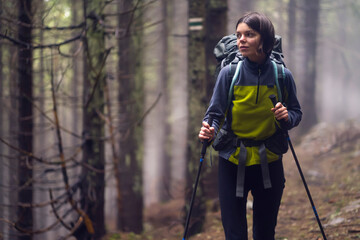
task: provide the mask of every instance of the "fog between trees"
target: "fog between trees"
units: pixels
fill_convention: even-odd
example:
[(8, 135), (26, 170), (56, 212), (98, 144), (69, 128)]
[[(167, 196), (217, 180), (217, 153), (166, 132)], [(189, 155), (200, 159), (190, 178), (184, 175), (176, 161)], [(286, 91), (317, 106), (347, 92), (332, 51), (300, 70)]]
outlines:
[[(360, 97), (359, 38), (360, 2), (356, 0), (258, 0), (254, 1), (240, 0), (193, 0), (189, 1), (165, 0), (87, 0), (81, 1), (57, 0), (10, 1), (0, 0), (0, 141), (0, 169), (1, 173), (0, 202), (1, 233), (4, 239), (40, 239), (71, 235), (88, 240), (91, 227), (95, 227), (97, 236), (103, 236), (107, 230), (142, 232), (143, 228), (143, 212), (154, 204), (181, 198), (186, 204), (198, 163), (200, 145), (197, 139), (197, 132), (215, 81), (212, 77), (216, 62), (212, 54), (213, 45), (224, 35), (234, 32), (236, 20), (249, 9), (263, 12), (272, 19), (277, 34), (282, 36), (285, 62), (294, 75), (297, 86), (299, 99), (304, 111), (304, 121), (294, 133), (299, 137), (319, 122), (341, 122), (360, 118)], [(199, 194), (201, 201), (214, 197), (216, 186), (214, 172), (216, 167), (206, 170)], [(202, 30), (189, 31), (189, 18), (202, 18)], [(23, 209), (32, 214), (21, 215)]]

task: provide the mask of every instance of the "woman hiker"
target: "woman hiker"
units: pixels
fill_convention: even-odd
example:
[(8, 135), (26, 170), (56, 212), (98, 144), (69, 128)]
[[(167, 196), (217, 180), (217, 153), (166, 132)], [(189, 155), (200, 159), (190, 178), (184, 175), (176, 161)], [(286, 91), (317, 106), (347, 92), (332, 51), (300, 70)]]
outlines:
[[(275, 81), (275, 71), (271, 61), (270, 56), (275, 40), (275, 36), (273, 24), (265, 15), (255, 12), (249, 12), (239, 19), (236, 25), (237, 46), (244, 59), (241, 66), (239, 76), (234, 85), (232, 101), (228, 109), (228, 98), (231, 81), (228, 76), (230, 69), (229, 65), (223, 68), (219, 73), (210, 103), (204, 118), (199, 135), (200, 141), (208, 141), (213, 140), (221, 125), (222, 138), (226, 143), (219, 151), (219, 194), (222, 222), (225, 234), (226, 240), (248, 240), (246, 212), (247, 197), (250, 190), (253, 197), (253, 240), (274, 240), (277, 217), (285, 183), (282, 159), (283, 151), (276, 146), (286, 144), (287, 151), (287, 142), (282, 136), (280, 129), (289, 130), (299, 124), (302, 114), (296, 94), (296, 87), (291, 72), (284, 67), (283, 92), (283, 103), (279, 102), (274, 107), (269, 97), (272, 93), (279, 98)], [(209, 116), (214, 120), (212, 126), (208, 125)]]

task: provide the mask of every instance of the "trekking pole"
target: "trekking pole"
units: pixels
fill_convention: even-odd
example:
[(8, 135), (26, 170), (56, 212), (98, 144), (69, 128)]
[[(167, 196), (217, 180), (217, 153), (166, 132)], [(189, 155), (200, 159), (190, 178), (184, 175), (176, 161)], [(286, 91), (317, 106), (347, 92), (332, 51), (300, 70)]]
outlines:
[[(297, 157), (288, 132), (284, 130), (283, 132), (286, 136), (288, 142), (293, 156), (298, 169), (300, 175), (304, 186), (308, 197), (312, 207), (314, 213), (321, 232), (324, 240), (327, 240), (324, 230), (319, 217), (309, 189), (304, 176)], [(274, 95), (270, 95), (269, 97), (271, 100), (274, 106), (274, 108), (277, 103), (276, 96)]]
[[(209, 144), (209, 141), (204, 141), (202, 144), (202, 148), (200, 156), (200, 161), (198, 170), (195, 182), (194, 188), (192, 194), (189, 211), (186, 220), (184, 232), (182, 240), (185, 240), (186, 238), (190, 220), (191, 215), (197, 188), (201, 171), (202, 165), (206, 152), (206, 150)], [(212, 123), (212, 119), (210, 117), (208, 123), (211, 128)]]

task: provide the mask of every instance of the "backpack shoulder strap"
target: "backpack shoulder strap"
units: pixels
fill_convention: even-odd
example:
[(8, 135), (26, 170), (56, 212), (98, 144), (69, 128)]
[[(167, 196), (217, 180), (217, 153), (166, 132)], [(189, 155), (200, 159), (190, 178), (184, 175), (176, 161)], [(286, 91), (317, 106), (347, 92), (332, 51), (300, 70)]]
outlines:
[[(240, 70), (242, 63), (241, 59), (236, 65), (235, 71), (232, 65), (234, 64), (231, 64), (230, 69), (230, 75), (228, 76), (232, 76), (232, 79), (231, 84), (229, 90), (228, 96), (228, 100), (227, 109), (229, 108), (232, 100), (233, 93), (233, 89), (236, 81), (239, 75)], [(232, 73), (233, 71), (233, 75)]]
[(278, 71), (278, 82), (280, 89), (280, 90), (282, 97), (282, 101), (281, 101), (284, 105), (286, 97), (285, 96), (285, 90), (284, 92), (285, 87), (284, 87), (286, 75), (285, 74), (285, 66), (282, 64), (277, 63), (278, 69), (277, 67)]
[(278, 64), (274, 61), (272, 61), (272, 62), (274, 69), (275, 77), (275, 81), (278, 93), (278, 101), (283, 103), (284, 99), (283, 100), (284, 92), (284, 88), (285, 72), (284, 67), (282, 64)]
[[(230, 65), (230, 70), (228, 74), (228, 78), (232, 77), (231, 78), (231, 83), (229, 89), (228, 96), (228, 100), (225, 115), (226, 116), (231, 104), (233, 95), (233, 89), (237, 78), (238, 78), (240, 70), (242, 64), (242, 60), (240, 60), (236, 63), (237, 62), (231, 62)], [(224, 117), (220, 124), (219, 130), (215, 137), (215, 138), (214, 142), (219, 141), (218, 138), (219, 134), (218, 134), (222, 128), (222, 126), (225, 120), (225, 117)], [(236, 68), (235, 66), (236, 64)], [(214, 148), (214, 145), (213, 146)]]

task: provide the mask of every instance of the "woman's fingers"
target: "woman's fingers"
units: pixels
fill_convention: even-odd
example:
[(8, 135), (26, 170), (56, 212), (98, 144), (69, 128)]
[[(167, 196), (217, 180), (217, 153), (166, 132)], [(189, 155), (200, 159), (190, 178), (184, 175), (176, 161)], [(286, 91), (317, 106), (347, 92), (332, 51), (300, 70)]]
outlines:
[(284, 106), (279, 102), (278, 102), (275, 107), (275, 108), (270, 109), (274, 112), (275, 118), (278, 120), (280, 120), (285, 119), (283, 120), (288, 121), (288, 112), (286, 107)]
[(280, 109), (275, 112), (275, 116), (277, 120), (280, 120), (285, 119), (283, 120), (288, 121), (288, 112), (286, 108), (284, 107)]
[(210, 125), (206, 122), (204, 122), (202, 123), (203, 127), (201, 127), (199, 134), (199, 139), (202, 140), (208, 140), (213, 138), (215, 130), (214, 127), (210, 127)]

